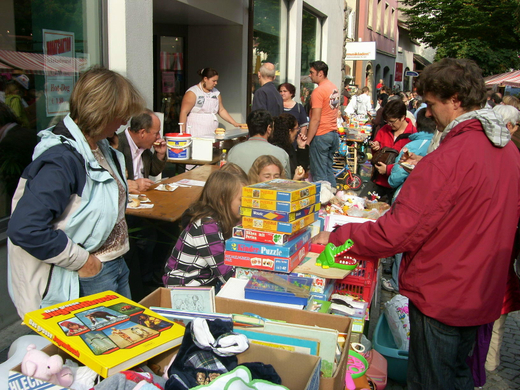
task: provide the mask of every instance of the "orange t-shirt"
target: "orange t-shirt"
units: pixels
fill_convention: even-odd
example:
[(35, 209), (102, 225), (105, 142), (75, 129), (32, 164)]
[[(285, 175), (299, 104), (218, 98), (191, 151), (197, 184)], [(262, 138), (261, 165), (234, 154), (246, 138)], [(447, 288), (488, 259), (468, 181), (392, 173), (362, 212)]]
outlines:
[[(332, 131), (337, 131), (337, 124), (338, 110), (340, 106), (340, 95), (338, 89), (330, 80), (326, 79), (319, 84), (317, 88), (313, 90), (311, 97), (311, 108), (322, 108), (320, 122), (316, 135), (322, 135)], [(312, 118), (312, 110), (310, 114)]]

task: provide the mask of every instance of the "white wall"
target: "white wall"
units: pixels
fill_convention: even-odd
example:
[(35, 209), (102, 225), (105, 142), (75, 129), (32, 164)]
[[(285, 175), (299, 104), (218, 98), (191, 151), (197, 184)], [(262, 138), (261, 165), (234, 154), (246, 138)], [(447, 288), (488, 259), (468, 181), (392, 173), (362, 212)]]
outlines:
[[(326, 62), (329, 67), (329, 73), (328, 78), (341, 89), (342, 83), (342, 77), (341, 70), (343, 62), (343, 34), (344, 12), (344, 0), (306, 0), (305, 3), (313, 9), (326, 16), (325, 22), (323, 26), (322, 37), (322, 61)], [(301, 31), (301, 16), (300, 19), (299, 31)], [(301, 2), (303, 0), (296, 0)]]
[(122, 74), (129, 78), (141, 93), (145, 99), (147, 107), (153, 107), (153, 6), (152, 0), (108, 0), (108, 46), (109, 68)]
[[(200, 82), (200, 77), (196, 74), (197, 70), (210, 66), (219, 72), (219, 81), (217, 88), (221, 93), (224, 106), (230, 114), (237, 122), (245, 123), (247, 74), (246, 70), (247, 64), (247, 51), (241, 42), (246, 42), (247, 48), (247, 31), (241, 26), (189, 26), (188, 31), (188, 51), (189, 72), (187, 76), (187, 88)], [(233, 126), (219, 118), (222, 127), (233, 128)]]

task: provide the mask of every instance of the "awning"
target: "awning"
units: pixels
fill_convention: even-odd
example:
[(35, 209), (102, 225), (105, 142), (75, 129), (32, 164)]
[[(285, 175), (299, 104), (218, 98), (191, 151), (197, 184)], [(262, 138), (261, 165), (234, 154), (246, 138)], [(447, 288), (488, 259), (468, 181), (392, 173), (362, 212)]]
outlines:
[(0, 63), (0, 71), (12, 71), (13, 69), (12, 67), (5, 64), (1, 62)]
[(431, 62), (422, 56), (418, 54), (413, 54), (413, 60), (419, 62), (421, 65), (426, 66), (431, 64)]
[(45, 54), (4, 50), (0, 50), (0, 61), (5, 63), (28, 74), (73, 74), (82, 71), (86, 63), (86, 59), (59, 56), (43, 55)]
[(508, 72), (496, 75), (485, 77), (485, 82), (486, 86), (501, 85), (506, 85), (514, 87), (520, 87), (520, 70), (515, 70), (517, 71)]

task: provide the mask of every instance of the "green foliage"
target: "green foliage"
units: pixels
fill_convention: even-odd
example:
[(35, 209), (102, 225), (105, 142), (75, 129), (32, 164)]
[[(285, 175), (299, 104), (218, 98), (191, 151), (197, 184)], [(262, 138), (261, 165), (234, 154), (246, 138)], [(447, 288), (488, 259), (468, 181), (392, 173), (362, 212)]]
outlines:
[(520, 6), (518, 0), (494, 0), (489, 2), (480, 0), (401, 0), (402, 4), (409, 7), (401, 9), (408, 18), (408, 23), (411, 38), (418, 39), (428, 45), (437, 49), (436, 59), (447, 57), (473, 59), (482, 69), (485, 76), (505, 72), (512, 68), (516, 69), (520, 68)]

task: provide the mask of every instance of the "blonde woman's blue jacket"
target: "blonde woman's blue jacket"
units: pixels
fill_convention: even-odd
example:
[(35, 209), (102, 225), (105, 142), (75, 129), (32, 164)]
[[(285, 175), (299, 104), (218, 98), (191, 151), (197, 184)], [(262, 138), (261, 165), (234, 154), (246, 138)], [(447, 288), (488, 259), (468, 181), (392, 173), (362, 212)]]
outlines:
[[(118, 214), (118, 184), (107, 170), (101, 167), (95, 158), (82, 132), (68, 115), (64, 120), (54, 127), (40, 132), (41, 142), (36, 146), (33, 156), (33, 161), (23, 172), (13, 199), (13, 210), (8, 228), (8, 281), (9, 293), (21, 317), (29, 311), (79, 297), (79, 280), (77, 272), (87, 261), (89, 254), (99, 249), (106, 240), (116, 223)], [(98, 144), (111, 167), (126, 185), (123, 155), (109, 146), (108, 141), (102, 140)]]

